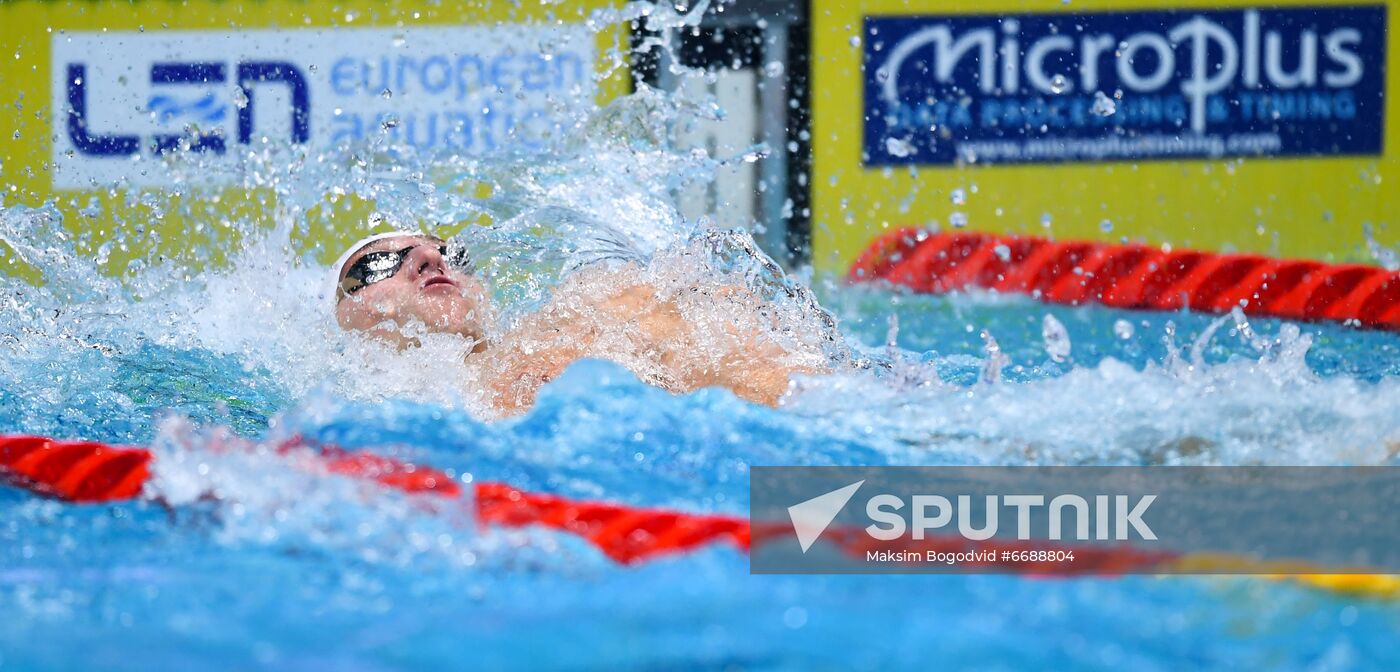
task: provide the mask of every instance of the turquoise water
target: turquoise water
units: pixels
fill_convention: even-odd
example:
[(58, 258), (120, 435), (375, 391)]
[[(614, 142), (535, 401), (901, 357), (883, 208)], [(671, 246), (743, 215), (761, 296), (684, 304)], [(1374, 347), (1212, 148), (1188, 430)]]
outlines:
[[(352, 401), (328, 389), (303, 393), (234, 355), (144, 341), (109, 325), (105, 351), (64, 338), (24, 338), (0, 355), (0, 425), (4, 430), (155, 445), (160, 492), (177, 503), (70, 506), (0, 487), (0, 669), (359, 669), (558, 666), (572, 669), (1101, 668), (1393, 669), (1400, 661), (1393, 644), (1400, 606), (1246, 578), (1198, 577), (1049, 580), (1008, 577), (750, 577), (746, 557), (726, 547), (620, 568), (572, 537), (545, 532), (481, 530), (472, 524), (466, 503), (430, 510), (406, 497), (366, 490), (342, 478), (288, 474), (271, 454), (227, 460), (203, 451), (212, 444), (299, 432), (348, 447), (366, 447), (445, 468), (465, 479), (502, 480), (534, 490), (702, 512), (746, 513), (749, 464), (848, 464), (1268, 462), (1386, 461), (1378, 447), (1397, 436), (1396, 385), (1400, 338), (1318, 324), (1300, 329), (1314, 343), (1301, 360), (1260, 353), (1223, 325), (1191, 362), (1191, 344), (1212, 318), (1049, 307), (1016, 298), (902, 296), (867, 288), (827, 288), (824, 297), (850, 338), (884, 360), (889, 313), (899, 315), (897, 366), (804, 382), (797, 396), (778, 410), (749, 405), (718, 389), (679, 397), (643, 385), (619, 366), (585, 360), (548, 387), (533, 413), (518, 419), (485, 423), (458, 407), (403, 398)], [(1053, 362), (1044, 339), (1045, 315), (1053, 315), (1070, 336), (1070, 360)], [(1000, 382), (989, 383), (983, 328), (994, 334), (1006, 358)], [(179, 501), (191, 480), (219, 492), (224, 501)], [(1284, 324), (1251, 324), (1260, 340), (1279, 339)], [(1171, 453), (1188, 436), (1204, 446), (1188, 457)], [(1171, 321), (1182, 359), (1163, 341)], [(0, 336), (24, 336), (11, 321)]]
[[(0, 271), (0, 431), (152, 446), (155, 477), (139, 503), (69, 506), (0, 484), (0, 670), (80, 670), (512, 668), (615, 669), (1397, 669), (1400, 602), (1350, 598), (1297, 585), (1239, 577), (1032, 579), (1009, 576), (749, 576), (746, 556), (724, 546), (621, 568), (575, 537), (545, 531), (482, 529), (472, 520), (470, 502), (431, 503), (346, 479), (297, 471), (266, 447), (294, 434), (436, 466), (464, 482), (503, 481), (528, 490), (701, 513), (746, 514), (752, 465), (1132, 464), (1395, 464), (1400, 438), (1400, 336), (1331, 325), (1049, 306), (1021, 297), (932, 297), (788, 277), (748, 250), (746, 233), (715, 232), (675, 211), (674, 188), (711, 176), (716, 160), (670, 148), (665, 139), (681, 111), (704, 108), (644, 90), (577, 121), (567, 141), (536, 154), (483, 158), (415, 157), (373, 142), (319, 158), (270, 150), (237, 170), (277, 196), (266, 212), (235, 220), (189, 183), (126, 198), (127, 211), (183, 223), (173, 260), (148, 251), (151, 236), (86, 241), (52, 209), (0, 204), (1, 270), (18, 259), (45, 278), (40, 289)], [(537, 306), (570, 268), (621, 257), (658, 267), (654, 280), (679, 283), (718, 277), (773, 299), (776, 324), (824, 343), (837, 374), (800, 379), (779, 409), (755, 406), (716, 388), (679, 396), (645, 385), (614, 363), (583, 360), (545, 388), (535, 409), (520, 418), (493, 419), (458, 369), (463, 343), (425, 336), (422, 348), (396, 353), (338, 331), (316, 292), (337, 249), (305, 249), (320, 234), (352, 241), (370, 226), (340, 218), (352, 195), (374, 206), (373, 222), (446, 226), (487, 214), (497, 226), (462, 233), (509, 320)], [(85, 217), (104, 217), (98, 205), (77, 204)]]

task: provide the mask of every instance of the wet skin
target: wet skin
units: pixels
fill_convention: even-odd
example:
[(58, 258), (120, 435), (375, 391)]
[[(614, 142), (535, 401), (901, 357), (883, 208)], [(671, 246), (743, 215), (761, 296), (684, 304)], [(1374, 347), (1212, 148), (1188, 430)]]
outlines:
[(390, 278), (362, 287), (350, 295), (341, 297), (335, 308), (337, 321), (342, 329), (366, 332), (400, 347), (415, 345), (413, 339), (404, 335), (403, 329), (413, 322), (423, 323), (430, 332), (454, 333), (477, 343), (476, 352), (486, 348), (485, 336), (490, 320), (490, 303), (486, 287), (479, 279), (447, 264), (437, 248), (442, 244), (441, 240), (420, 236), (406, 236), (375, 241), (357, 252), (345, 262), (340, 279), (344, 279), (345, 273), (356, 261), (373, 252), (400, 250), (416, 244), (398, 271)]
[[(488, 343), (495, 313), (483, 281), (448, 265), (437, 250), (442, 241), (418, 235), (378, 240), (349, 258), (345, 268), (372, 251), (396, 251), (417, 243), (395, 275), (342, 298), (336, 306), (336, 318), (342, 329), (360, 331), (401, 348), (417, 345), (402, 329), (419, 322), (430, 332), (457, 334), (476, 343), (466, 364), (479, 370), (493, 407), (504, 414), (520, 413), (532, 406), (539, 388), (577, 360), (588, 357), (616, 361), (650, 383), (677, 393), (713, 386), (728, 388), (743, 399), (774, 406), (788, 389), (791, 374), (827, 372), (810, 354), (797, 365), (784, 348), (763, 335), (763, 320), (757, 317), (763, 301), (740, 287), (697, 289), (685, 300), (693, 309), (697, 302), (707, 302), (710, 310), (690, 310), (691, 315), (708, 316), (702, 324), (689, 319), (681, 299), (664, 297), (653, 287), (636, 279), (637, 266), (585, 269), (570, 276), (546, 305)], [(723, 310), (714, 310), (715, 302), (723, 302)]]

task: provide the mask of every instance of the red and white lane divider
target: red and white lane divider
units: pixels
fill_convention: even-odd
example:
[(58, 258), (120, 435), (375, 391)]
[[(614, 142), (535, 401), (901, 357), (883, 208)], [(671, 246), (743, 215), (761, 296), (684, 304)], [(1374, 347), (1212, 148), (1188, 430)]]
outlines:
[[(580, 536), (619, 564), (632, 564), (666, 554), (683, 553), (714, 544), (728, 545), (742, 552), (773, 539), (793, 537), (790, 524), (753, 525), (739, 516), (698, 514), (604, 502), (575, 500), (556, 495), (528, 492), (497, 481), (474, 485), (474, 510), (478, 524), (505, 527), (543, 526)], [(127, 501), (142, 498), (145, 485), (150, 478), (154, 455), (144, 448), (80, 441), (61, 441), (43, 437), (0, 435), (0, 480), (32, 492), (76, 504)], [(1384, 575), (1279, 574), (1283, 571), (1306, 572), (1306, 567), (1281, 568), (1234, 556), (1146, 551), (1125, 547), (1074, 547), (1075, 563), (990, 561), (983, 564), (1001, 571), (1041, 576), (1109, 575), (1190, 570), (1198, 573), (1255, 571), (1276, 578), (1290, 578), (1333, 591), (1369, 597), (1400, 597), (1400, 578)], [(405, 493), (454, 499), (464, 494), (461, 484), (442, 471), (367, 452), (292, 440), (277, 448), (283, 454), (303, 449), (317, 456), (320, 470), (369, 481)], [(975, 543), (957, 536), (880, 542), (856, 529), (834, 528), (827, 531), (823, 540), (858, 558), (872, 550), (928, 552), (996, 551), (1032, 551), (1052, 548), (1043, 542), (989, 540)]]
[(1094, 303), (1123, 308), (1227, 312), (1238, 307), (1248, 314), (1289, 319), (1349, 322), (1367, 327), (1400, 331), (1400, 273), (1366, 265), (1324, 263), (1307, 260), (1280, 260), (1254, 255), (1164, 249), (1143, 245), (1077, 241), (1053, 241), (1046, 238), (971, 232), (931, 233), (915, 227), (893, 231), (875, 240), (851, 267), (849, 278), (857, 281), (884, 280), (926, 293), (940, 293), (975, 287), (1006, 293), (1025, 293), (1045, 301), (1070, 305)]
[[(527, 492), (502, 483), (486, 482), (474, 485), (475, 512), (479, 523), (505, 527), (543, 526), (568, 532), (586, 539), (613, 560), (627, 564), (664, 554), (680, 552), (715, 543), (727, 543), (744, 552), (749, 548), (749, 522), (737, 516), (692, 514), (609, 503), (573, 500), (554, 495)], [(45, 437), (0, 435), (0, 479), (35, 493), (74, 503), (101, 503), (139, 499), (151, 475), (154, 456), (147, 448), (107, 445), (99, 442), (54, 440)], [(463, 485), (440, 470), (412, 464), (375, 454), (294, 440), (278, 446), (281, 453), (307, 449), (317, 455), (319, 468), (330, 473), (367, 480), (401, 492), (454, 499), (463, 495)]]

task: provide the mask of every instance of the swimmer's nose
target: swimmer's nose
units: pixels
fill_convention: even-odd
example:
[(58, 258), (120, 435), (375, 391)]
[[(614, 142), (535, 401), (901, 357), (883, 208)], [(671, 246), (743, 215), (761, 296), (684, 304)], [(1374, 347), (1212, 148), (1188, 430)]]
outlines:
[(436, 246), (425, 244), (414, 248), (405, 260), (405, 266), (412, 272), (412, 277), (416, 278), (430, 271), (446, 274), (446, 266), (445, 261)]

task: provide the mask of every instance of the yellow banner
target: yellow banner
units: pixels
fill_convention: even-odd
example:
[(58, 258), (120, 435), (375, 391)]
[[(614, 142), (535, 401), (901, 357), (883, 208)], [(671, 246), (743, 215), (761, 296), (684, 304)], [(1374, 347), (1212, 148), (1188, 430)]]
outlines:
[(1365, 231), (1386, 247), (1400, 244), (1400, 175), (1394, 136), (1400, 67), (1394, 33), (1396, 1), (1365, 4), (1312, 0), (1268, 4), (1188, 0), (1161, 2), (1026, 0), (957, 0), (911, 3), (900, 0), (865, 0), (824, 5), (813, 13), (813, 260), (819, 271), (842, 273), (873, 238), (892, 227), (925, 226), (1158, 244), (1337, 261), (1371, 261)]

